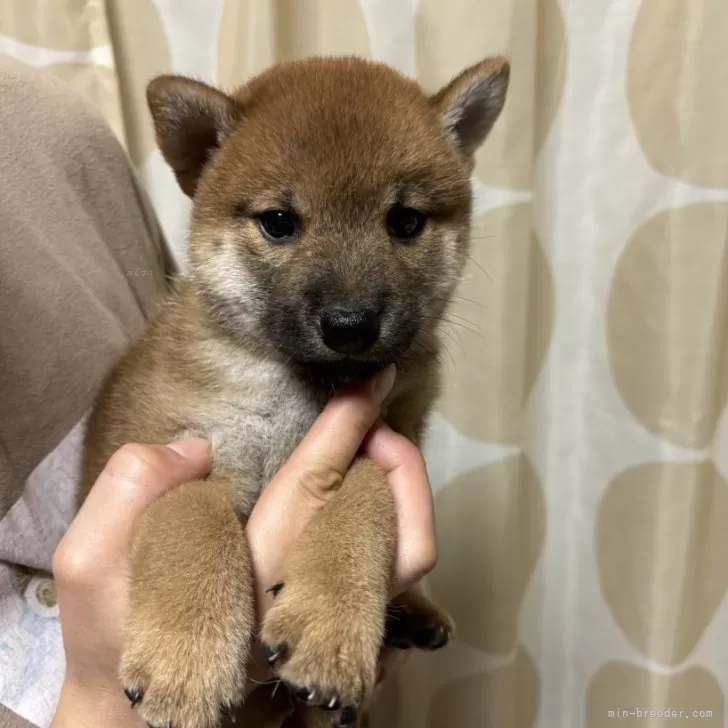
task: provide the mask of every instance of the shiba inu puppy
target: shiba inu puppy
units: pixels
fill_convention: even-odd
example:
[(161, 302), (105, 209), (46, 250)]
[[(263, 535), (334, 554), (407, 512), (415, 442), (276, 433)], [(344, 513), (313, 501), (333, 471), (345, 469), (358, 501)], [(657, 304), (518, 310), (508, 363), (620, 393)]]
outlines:
[[(382, 409), (389, 426), (418, 443), (438, 388), (438, 326), (468, 259), (473, 156), (502, 112), (510, 69), (504, 58), (489, 58), (467, 69), (434, 96), (383, 64), (352, 58), (315, 58), (275, 66), (229, 95), (197, 81), (175, 76), (158, 77), (148, 86), (148, 99), (161, 151), (193, 205), (189, 237), (189, 266), (149, 327), (107, 379), (90, 420), (86, 442), (84, 493), (88, 490), (113, 452), (127, 442), (167, 442), (186, 435), (201, 435), (212, 442), (213, 467), (209, 478), (173, 489), (148, 509), (139, 523), (132, 550), (132, 582), (121, 669), (123, 688), (149, 725), (179, 728), (213, 728), (224, 709), (241, 703), (249, 648), (257, 633), (267, 647), (275, 673), (304, 704), (327, 709), (328, 726), (352, 724), (371, 698), (383, 641), (395, 547), (395, 518), (390, 490), (381, 472), (369, 460), (357, 459), (331, 499), (293, 548), (273, 604), (257, 632), (250, 559), (242, 527), (262, 488), (286, 460), (338, 386), (367, 379), (390, 364), (397, 364), (397, 380)], [(442, 646), (452, 633), (449, 618), (419, 594), (400, 596), (395, 644), (430, 649)]]

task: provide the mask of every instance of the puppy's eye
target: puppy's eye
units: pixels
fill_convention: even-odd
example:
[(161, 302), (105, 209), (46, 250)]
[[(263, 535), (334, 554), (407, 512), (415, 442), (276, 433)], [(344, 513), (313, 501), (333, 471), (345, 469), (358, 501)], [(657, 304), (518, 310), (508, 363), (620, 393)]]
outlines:
[(427, 215), (417, 209), (396, 204), (388, 212), (386, 218), (386, 224), (388, 232), (392, 237), (400, 240), (407, 241), (413, 240), (420, 235), (426, 224), (427, 220)]
[(300, 230), (300, 222), (298, 217), (295, 213), (284, 210), (267, 210), (257, 216), (258, 225), (262, 233), (270, 241), (276, 243), (286, 243), (296, 241)]

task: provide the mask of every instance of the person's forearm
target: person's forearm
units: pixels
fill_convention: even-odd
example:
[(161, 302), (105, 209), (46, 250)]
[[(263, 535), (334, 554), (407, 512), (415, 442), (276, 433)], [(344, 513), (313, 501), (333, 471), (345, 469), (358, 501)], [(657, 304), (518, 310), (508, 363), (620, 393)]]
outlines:
[(146, 728), (145, 724), (130, 707), (129, 702), (120, 687), (116, 690), (96, 688), (82, 688), (65, 680), (51, 728), (97, 728), (101, 726), (108, 728)]

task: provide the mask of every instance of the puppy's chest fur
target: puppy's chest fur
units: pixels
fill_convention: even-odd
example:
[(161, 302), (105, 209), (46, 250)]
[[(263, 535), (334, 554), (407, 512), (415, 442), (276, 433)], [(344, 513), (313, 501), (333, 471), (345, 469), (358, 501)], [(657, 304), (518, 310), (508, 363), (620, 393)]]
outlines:
[(326, 403), (327, 397), (323, 391), (307, 385), (292, 373), (289, 367), (280, 361), (258, 360), (221, 343), (205, 351), (205, 357), (212, 357), (221, 381), (205, 402), (196, 407), (189, 426), (184, 434), (198, 434), (211, 439), (215, 470), (243, 474), (250, 482), (254, 492), (250, 495), (256, 498), (265, 483), (269, 481), (293, 451)]

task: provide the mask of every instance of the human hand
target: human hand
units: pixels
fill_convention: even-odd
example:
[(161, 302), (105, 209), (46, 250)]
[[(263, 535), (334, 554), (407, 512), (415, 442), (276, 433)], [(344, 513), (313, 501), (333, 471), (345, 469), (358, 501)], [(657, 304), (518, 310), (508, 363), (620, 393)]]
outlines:
[[(97, 725), (101, 715), (106, 726), (141, 726), (120, 689), (116, 673), (122, 645), (122, 629), (129, 579), (127, 555), (135, 521), (146, 507), (168, 489), (204, 475), (209, 468), (209, 453), (206, 441), (195, 438), (168, 446), (127, 445), (112, 457), (57, 550), (54, 562), (67, 662), (66, 679), (53, 727)], [(377, 422), (380, 402), (392, 384), (393, 373), (381, 373), (374, 384), (338, 394), (331, 401), (294, 454), (267, 487), (251, 515), (246, 531), (253, 557), (259, 617), (264, 614), (272, 598), (265, 590), (276, 582), (286, 554), (298, 534), (333, 493), (360, 447), (386, 472), (394, 494), (398, 519), (398, 545), (393, 594), (400, 592), (417, 581), (435, 565), (436, 553), (431, 495), (422, 458), (413, 444)], [(264, 659), (252, 674), (264, 679)], [(383, 668), (388, 673), (395, 665), (390, 656)]]

